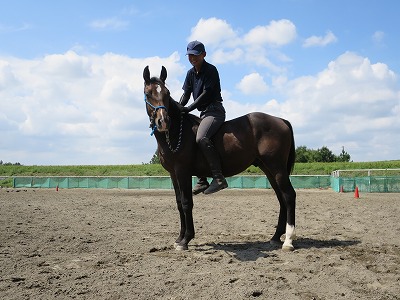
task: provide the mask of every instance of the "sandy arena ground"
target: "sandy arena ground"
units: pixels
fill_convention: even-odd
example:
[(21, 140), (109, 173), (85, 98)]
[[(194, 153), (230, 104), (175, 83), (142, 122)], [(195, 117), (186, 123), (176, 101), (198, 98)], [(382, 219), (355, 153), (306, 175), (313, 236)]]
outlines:
[(272, 190), (225, 190), (213, 195), (196, 195), (194, 212), (196, 237), (190, 244), (188, 251), (176, 251), (172, 245), (179, 231), (178, 216), (173, 191), (125, 190), (88, 190), (82, 189), (60, 190), (30, 189), (26, 190), (0, 189), (0, 299), (229, 299), (400, 299), (400, 194), (361, 194), (359, 200), (351, 193), (342, 194), (327, 190), (297, 190), (297, 239), (294, 244), (297, 250), (288, 254), (269, 244), (278, 216), (278, 203)]

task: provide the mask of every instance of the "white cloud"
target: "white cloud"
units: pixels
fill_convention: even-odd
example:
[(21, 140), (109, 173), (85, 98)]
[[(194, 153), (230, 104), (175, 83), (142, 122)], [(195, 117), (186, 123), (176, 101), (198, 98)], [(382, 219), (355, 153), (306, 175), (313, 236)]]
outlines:
[(283, 19), (282, 20), (272, 21), (266, 26), (256, 26), (247, 33), (241, 35), (239, 30), (234, 30), (231, 25), (224, 20), (213, 18), (207, 19), (200, 19), (196, 26), (191, 29), (191, 34), (188, 39), (188, 41), (197, 39), (203, 42), (208, 50), (210, 47), (212, 51), (211, 61), (216, 64), (234, 63), (239, 64), (246, 63), (266, 67), (274, 72), (282, 72), (285, 68), (279, 65), (275, 61), (286, 63), (292, 61), (289, 57), (277, 50), (278, 48), (294, 41), (297, 35), (295, 26), (291, 21)]
[(153, 75), (159, 75), (161, 65), (166, 66), (171, 78), (168, 82), (172, 91), (178, 90), (182, 87), (176, 78), (183, 73), (183, 67), (178, 63), (179, 57), (176, 52), (167, 58), (151, 57), (144, 59), (135, 59), (115, 54), (93, 55), (86, 56), (69, 51), (64, 54), (50, 55), (34, 60), (26, 60), (14, 58), (0, 58), (0, 97), (2, 104), (0, 115), (0, 132), (5, 141), (0, 153), (1, 160), (26, 164), (124, 164), (148, 162), (156, 149), (154, 138), (149, 135), (148, 120), (143, 99), (143, 68), (149, 64)]
[(89, 24), (91, 28), (98, 30), (122, 30), (126, 29), (129, 25), (128, 21), (113, 17), (114, 18), (110, 18), (95, 20), (93, 21)]
[(338, 39), (337, 38), (331, 31), (328, 31), (325, 36), (312, 36), (306, 39), (303, 44), (303, 47), (311, 47), (318, 46), (322, 47), (327, 45), (333, 43), (337, 42)]
[(12, 33), (29, 30), (29, 29), (33, 28), (31, 27), (33, 26), (27, 23), (24, 23), (19, 26), (13, 26), (15, 25), (9, 26), (11, 25), (5, 25), (0, 23), (0, 33)]
[[(181, 95), (182, 79), (186, 71), (178, 54), (174, 53), (167, 57), (151, 57), (140, 59), (109, 53), (102, 55), (83, 55), (73, 51), (60, 54), (54, 54), (31, 60), (11, 57), (0, 57), (0, 132), (2, 139), (0, 160), (27, 164), (129, 164), (149, 162), (157, 146), (154, 137), (150, 137), (149, 123), (143, 99), (143, 68), (148, 64), (152, 75), (158, 75), (163, 64), (168, 70), (167, 83), (174, 99), (178, 99)], [(316, 149), (325, 146), (338, 154), (344, 145), (355, 161), (366, 160), (398, 159), (398, 142), (400, 138), (400, 92), (398, 76), (383, 62), (372, 62), (367, 58), (351, 52), (346, 52), (327, 64), (325, 68), (316, 74), (291, 79), (281, 74), (272, 77), (271, 85), (267, 84), (257, 67), (272, 69), (274, 65), (265, 51), (258, 55), (245, 45), (229, 48), (219, 47), (216, 43), (216, 59), (236, 60), (238, 64), (249, 64), (253, 72), (242, 78), (237, 87), (245, 96), (238, 94), (236, 90), (223, 91), (224, 104), (226, 108), (228, 119), (253, 111), (262, 111), (290, 120), (294, 127), (296, 144)]]
[(248, 95), (259, 95), (264, 93), (268, 91), (268, 86), (265, 82), (262, 76), (258, 73), (253, 73), (243, 77), (241, 81), (236, 86), (243, 94)]
[(382, 31), (376, 31), (372, 36), (372, 41), (377, 45), (383, 45), (383, 42), (385, 37), (385, 33)]
[[(348, 152), (362, 160), (375, 160), (384, 159), (388, 156), (395, 157), (396, 148), (394, 140), (400, 140), (400, 115), (393, 110), (400, 101), (398, 84), (393, 72), (379, 63), (371, 65), (370, 60), (349, 52), (340, 56), (334, 61), (329, 64), (327, 68), (315, 76), (304, 78), (299, 78), (289, 83), (286, 89), (288, 98), (287, 103), (291, 110), (288, 117), (292, 116), (293, 120), (299, 119), (298, 133), (305, 138), (303, 144), (311, 146), (312, 139), (315, 148), (328, 144), (336, 144), (338, 153), (340, 144), (347, 145)], [(392, 144), (391, 156), (387, 151), (375, 152), (376, 158), (365, 154), (371, 149), (378, 146), (377, 142), (383, 145)], [(388, 134), (392, 136), (391, 142), (386, 139)], [(315, 143), (319, 141), (319, 145)]]
[(247, 44), (254, 45), (262, 45), (266, 44), (274, 46), (282, 46), (290, 43), (295, 39), (297, 35), (295, 25), (289, 20), (284, 19), (276, 21), (274, 20), (269, 23), (269, 25), (263, 26), (257, 26), (251, 30), (244, 36), (244, 40)]
[(223, 43), (225, 46), (229, 47), (237, 45), (238, 41), (237, 34), (228, 23), (224, 20), (213, 18), (205, 19), (201, 18), (196, 25), (196, 26), (191, 29), (191, 34), (187, 40), (189, 42), (193, 40), (198, 40), (203, 42), (206, 46), (206, 51), (208, 47), (212, 47), (219, 46)]
[(225, 51), (222, 49), (217, 49), (212, 55), (212, 61), (217, 64), (231, 63), (235, 63), (239, 61), (242, 56), (243, 58), (244, 51), (241, 49), (237, 48), (232, 51)]
[[(326, 146), (338, 155), (343, 147), (352, 155), (352, 159), (356, 161), (373, 161), (399, 158), (397, 143), (400, 139), (400, 91), (398, 77), (383, 63), (371, 63), (369, 59), (350, 52), (346, 52), (330, 62), (324, 70), (312, 76), (305, 76), (290, 80), (283, 77), (279, 77), (273, 80), (273, 85), (268, 88), (280, 96), (276, 99), (265, 99), (264, 105), (250, 102), (240, 103), (232, 99), (232, 95), (226, 98), (225, 104), (229, 119), (253, 111), (261, 111), (287, 119), (291, 122), (294, 128), (297, 146), (304, 145), (315, 149)], [(252, 90), (244, 84), (247, 80), (242, 80), (241, 85)]]

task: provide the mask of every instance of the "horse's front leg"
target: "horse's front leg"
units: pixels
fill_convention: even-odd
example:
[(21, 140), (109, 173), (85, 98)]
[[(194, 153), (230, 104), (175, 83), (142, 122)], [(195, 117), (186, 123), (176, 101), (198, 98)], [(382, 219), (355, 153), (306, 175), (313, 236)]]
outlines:
[(179, 212), (180, 220), (180, 232), (178, 237), (175, 241), (174, 246), (175, 249), (184, 238), (186, 230), (185, 214), (184, 213), (181, 202), (180, 197), (178, 192), (177, 194), (175, 189), (177, 206)]
[(172, 178), (175, 193), (177, 206), (179, 212), (180, 218), (180, 225), (181, 223), (180, 233), (174, 244), (175, 249), (180, 250), (188, 250), (188, 243), (194, 238), (195, 234), (192, 211), (193, 207), (192, 187), (191, 176), (180, 177), (179, 179), (174, 175), (171, 174), (171, 180)]

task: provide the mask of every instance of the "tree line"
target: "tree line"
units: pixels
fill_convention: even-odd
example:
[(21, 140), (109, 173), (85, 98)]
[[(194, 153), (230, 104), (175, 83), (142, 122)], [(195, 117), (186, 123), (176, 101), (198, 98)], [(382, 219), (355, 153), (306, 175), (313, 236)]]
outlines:
[(3, 162), (1, 159), (0, 161), (0, 165), (5, 165), (5, 166), (9, 165), (13, 165), (20, 166), (21, 164), (19, 162), (15, 163), (7, 162)]
[(316, 150), (312, 149), (309, 149), (305, 146), (300, 146), (296, 148), (296, 162), (304, 163), (313, 162), (350, 162), (351, 157), (350, 154), (345, 151), (344, 147), (342, 147), (342, 151), (339, 155), (335, 155), (328, 147), (324, 146), (321, 148)]
[[(343, 146), (340, 155), (335, 155), (328, 147), (324, 146), (316, 150), (307, 148), (306, 146), (298, 146), (295, 151), (296, 151), (296, 162), (302, 163), (317, 162), (350, 162), (351, 156), (345, 150)], [(160, 164), (157, 149), (150, 161), (149, 164)]]

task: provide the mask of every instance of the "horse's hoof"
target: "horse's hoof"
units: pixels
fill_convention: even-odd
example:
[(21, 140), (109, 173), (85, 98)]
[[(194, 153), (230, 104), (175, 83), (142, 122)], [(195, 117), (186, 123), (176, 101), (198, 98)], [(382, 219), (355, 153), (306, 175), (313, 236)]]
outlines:
[(188, 245), (184, 245), (176, 244), (178, 245), (174, 248), (178, 251), (181, 251), (188, 250)]
[(282, 248), (282, 250), (286, 252), (290, 252), (294, 251), (294, 249), (293, 245), (283, 245)]

